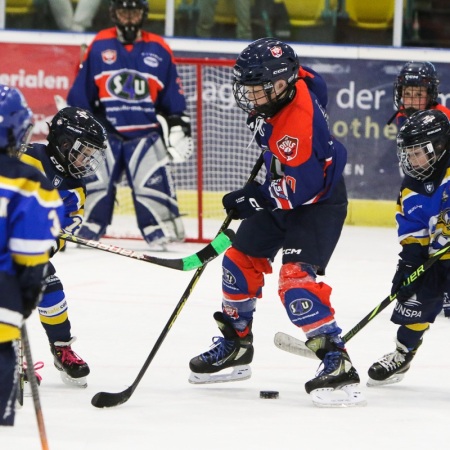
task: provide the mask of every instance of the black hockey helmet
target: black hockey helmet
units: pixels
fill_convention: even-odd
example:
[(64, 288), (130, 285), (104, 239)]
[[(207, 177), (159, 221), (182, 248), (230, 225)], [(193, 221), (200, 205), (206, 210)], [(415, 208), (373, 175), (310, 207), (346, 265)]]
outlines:
[(16, 88), (0, 84), (0, 151), (12, 154), (17, 153), (22, 145), (27, 144), (32, 130), (32, 113), (27, 104), (25, 99), (20, 91)]
[[(249, 113), (255, 112), (264, 116), (273, 116), (295, 96), (295, 84), (298, 76), (299, 60), (294, 50), (288, 45), (274, 38), (262, 38), (253, 42), (241, 52), (236, 61), (233, 71), (234, 78), (233, 93), (238, 107)], [(261, 97), (265, 98), (264, 104), (258, 105), (252, 97), (250, 86), (262, 86)], [(274, 88), (277, 80), (285, 80), (288, 86), (280, 93), (275, 92)]]
[(118, 29), (121, 38), (125, 44), (130, 44), (134, 42), (138, 36), (139, 33), (147, 16), (149, 8), (147, 0), (110, 0), (110, 13), (111, 19)]
[(60, 110), (53, 118), (49, 126), (49, 133), (47, 138), (49, 143), (48, 147), (50, 158), (59, 170), (64, 172), (74, 178), (80, 178), (91, 175), (96, 171), (105, 158), (105, 151), (107, 138), (106, 131), (102, 124), (89, 112), (83, 109), (75, 107), (67, 107)]
[(446, 114), (438, 110), (425, 110), (416, 112), (407, 119), (399, 131), (397, 137), (397, 154), (404, 173), (418, 180), (422, 181), (428, 179), (441, 165), (446, 163), (450, 138), (450, 124)]
[(437, 103), (438, 90), (439, 82), (436, 70), (434, 66), (431, 62), (418, 62), (410, 61), (405, 64), (398, 75), (394, 85), (394, 107), (398, 110), (403, 106), (402, 102), (403, 88), (408, 86), (417, 87), (426, 87), (427, 90), (428, 100), (426, 107), (428, 109)]

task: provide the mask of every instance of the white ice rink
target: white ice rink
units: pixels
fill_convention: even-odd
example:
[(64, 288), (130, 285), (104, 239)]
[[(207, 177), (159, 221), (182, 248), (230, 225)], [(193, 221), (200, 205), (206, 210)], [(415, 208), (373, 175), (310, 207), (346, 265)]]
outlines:
[[(69, 388), (62, 383), (53, 364), (44, 332), (35, 312), (28, 322), (33, 358), (45, 362), (40, 395), (50, 450), (233, 450), (310, 450), (387, 450), (448, 449), (450, 406), (450, 321), (440, 316), (427, 334), (409, 372), (400, 384), (379, 388), (365, 388), (368, 367), (383, 354), (393, 350), (396, 327), (389, 321), (392, 305), (349, 341), (347, 347), (362, 380), (363, 391), (368, 403), (366, 407), (342, 409), (323, 409), (313, 406), (303, 386), (316, 372), (317, 362), (279, 351), (273, 344), (274, 332), (283, 331), (303, 338), (302, 332), (291, 325), (277, 295), (277, 276), (281, 261), (275, 260), (273, 275), (267, 277), (263, 299), (258, 302), (253, 328), (255, 350), (252, 379), (243, 382), (198, 386), (188, 384), (190, 358), (208, 349), (212, 337), (219, 333), (211, 315), (221, 306), (221, 257), (209, 264), (133, 395), (127, 403), (111, 409), (95, 409), (89, 402), (98, 391), (120, 392), (133, 382), (178, 302), (194, 272), (179, 272), (92, 249), (78, 250), (72, 246), (53, 260), (66, 291), (73, 333), (78, 339), (73, 348), (89, 363), (91, 370), (87, 389)], [(338, 322), (345, 333), (388, 295), (399, 248), (394, 229), (346, 227), (323, 280), (334, 287), (332, 299)], [(0, 429), (0, 449), (36, 450), (41, 448), (32, 399), (26, 397), (24, 407), (17, 411), (15, 427)], [(197, 251), (201, 244), (181, 244), (171, 253), (158, 256), (181, 257)], [(259, 390), (279, 390), (280, 398), (276, 400), (259, 399)], [(132, 247), (131, 242), (121, 242), (122, 246)]]

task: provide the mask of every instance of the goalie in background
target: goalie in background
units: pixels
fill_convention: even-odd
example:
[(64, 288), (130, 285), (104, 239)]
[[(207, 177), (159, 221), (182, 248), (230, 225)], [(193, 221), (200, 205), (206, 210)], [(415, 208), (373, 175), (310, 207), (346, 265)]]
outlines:
[[(87, 239), (100, 240), (112, 220), (117, 184), (125, 172), (132, 193), (138, 226), (144, 239), (153, 246), (164, 248), (165, 244), (172, 241), (182, 241), (185, 236), (184, 227), (180, 215), (170, 164), (184, 162), (193, 153), (190, 120), (186, 113), (186, 102), (172, 51), (164, 40), (157, 35), (141, 29), (148, 12), (148, 0), (110, 0), (110, 12), (114, 27), (100, 31), (89, 47), (82, 66), (68, 94), (68, 104), (90, 110), (107, 128), (109, 145), (107, 151), (106, 163), (96, 175), (87, 180), (87, 199), (85, 207), (86, 220), (77, 235)], [(156, 116), (160, 116), (162, 127)]]
[(403, 180), (398, 199), (396, 217), (399, 242), (402, 248), (399, 254), (400, 258), (392, 282), (392, 293), (397, 292), (397, 301), (390, 320), (400, 326), (396, 333), (396, 350), (385, 355), (370, 367), (368, 385), (373, 386), (396, 383), (402, 380), (422, 342), (423, 336), (442, 309), (444, 301), (449, 301), (445, 293), (450, 292), (450, 255), (446, 254), (413, 283), (407, 286), (402, 285), (413, 271), (422, 264), (438, 250), (448, 244), (450, 237), (450, 124), (448, 118), (444, 112), (435, 109), (416, 112), (406, 119), (397, 136), (397, 154), (405, 176)]
[(26, 144), (31, 132), (32, 126), (31, 122), (32, 114), (19, 90), (0, 84), (0, 203), (1, 207), (0, 222), (1, 233), (0, 238), (0, 378), (0, 426), (14, 426), (15, 410), (18, 382), (18, 363), (17, 346), (23, 319), (28, 318), (41, 299), (51, 249), (60, 230), (60, 221), (63, 217), (63, 203), (57, 191), (46, 177), (37, 170), (19, 161), (17, 157), (21, 145)]
[[(106, 131), (99, 121), (94, 118), (90, 112), (74, 107), (65, 107), (56, 114), (49, 125), (48, 144), (35, 143), (28, 146), (21, 152), (21, 160), (35, 167), (45, 174), (59, 192), (64, 203), (64, 215), (61, 221), (62, 229), (73, 234), (81, 225), (83, 218), (85, 195), (85, 187), (83, 177), (93, 174), (103, 162), (106, 143)], [(55, 366), (60, 372), (63, 382), (69, 385), (87, 387), (86, 378), (90, 371), (87, 363), (73, 351), (71, 346), (75, 340), (71, 333), (71, 325), (68, 314), (68, 306), (63, 286), (57, 274), (54, 266), (50, 261), (43, 296), (38, 308), (41, 323), (46, 332)], [(57, 240), (52, 252), (52, 256), (65, 245), (65, 241)]]
[[(192, 359), (190, 365), (192, 383), (205, 383), (249, 378), (253, 355), (252, 323), (257, 302), (262, 296), (265, 275), (272, 272), (272, 262), (279, 251), (283, 252), (278, 294), (291, 322), (305, 332), (307, 339), (306, 344), (324, 364), (315, 377), (306, 383), (305, 388), (319, 403), (315, 393), (327, 400), (326, 391), (340, 390), (340, 405), (366, 404), (357, 387), (360, 380), (340, 336), (342, 330), (335, 321), (334, 310), (330, 303), (331, 287), (324, 283), (316, 281), (317, 275), (323, 275), (340, 236), (347, 212), (347, 196), (343, 173), (347, 158), (346, 148), (330, 135), (325, 108), (327, 104), (327, 87), (321, 76), (310, 69), (299, 65), (298, 57), (290, 46), (273, 38), (263, 38), (252, 43), (240, 54), (234, 67), (234, 95), (238, 106), (249, 114), (247, 123), (260, 147), (265, 150), (264, 156), (267, 176), (263, 184), (252, 183), (223, 197), (223, 204), (227, 212), (233, 214), (233, 219), (242, 219), (232, 246), (225, 254), (223, 262), (222, 298), (222, 311), (214, 313), (214, 317), (223, 336), (214, 338), (215, 345), (208, 351)], [(222, 375), (221, 370), (233, 367), (231, 375)]]

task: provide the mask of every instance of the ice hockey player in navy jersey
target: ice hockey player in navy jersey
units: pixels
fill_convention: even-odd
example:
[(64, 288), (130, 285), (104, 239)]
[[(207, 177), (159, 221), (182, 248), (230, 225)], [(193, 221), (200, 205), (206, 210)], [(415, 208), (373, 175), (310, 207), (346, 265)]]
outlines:
[(436, 109), (415, 112), (408, 118), (400, 129), (397, 138), (397, 153), (403, 171), (405, 175), (398, 198), (396, 217), (399, 242), (402, 248), (396, 271), (392, 281), (392, 293), (398, 292), (396, 305), (392, 314), (391, 321), (399, 326), (396, 336), (396, 349), (382, 357), (369, 368), (368, 386), (385, 385), (401, 381), (410, 367), (412, 361), (422, 342), (423, 336), (443, 308), (444, 292), (450, 292), (450, 255), (446, 254), (420, 277), (410, 285), (404, 287), (404, 282), (414, 270), (449, 242), (450, 214), (450, 123), (445, 113)]
[(63, 203), (57, 191), (43, 174), (17, 159), (20, 146), (26, 144), (32, 128), (32, 113), (19, 90), (0, 84), (0, 283), (0, 426), (14, 426), (16, 395), (18, 386), (17, 345), (23, 320), (29, 316), (41, 299), (51, 249), (60, 230), (60, 221), (63, 217)]
[[(64, 204), (64, 215), (61, 225), (65, 231), (75, 233), (82, 223), (83, 219), (85, 196), (85, 188), (83, 177), (93, 174), (103, 162), (106, 143), (106, 131), (99, 121), (94, 118), (90, 112), (74, 107), (67, 107), (60, 110), (53, 118), (49, 125), (48, 144), (35, 143), (27, 147), (21, 154), (21, 160), (39, 169), (59, 192)], [(68, 315), (68, 307), (63, 286), (52, 263), (50, 261), (44, 294), (38, 308), (40, 319), (48, 337), (56, 368), (60, 370), (62, 380), (68, 385), (87, 387), (86, 377), (90, 372), (88, 364), (72, 350), (72, 345), (75, 340), (71, 333), (71, 325)], [(51, 252), (55, 254), (65, 243), (59, 239)]]
[(68, 104), (90, 110), (107, 128), (109, 145), (107, 151), (106, 163), (97, 175), (87, 180), (87, 201), (85, 207), (86, 219), (78, 234), (85, 238), (97, 240), (103, 235), (112, 218), (117, 184), (124, 173), (132, 190), (138, 226), (145, 240), (154, 247), (164, 248), (166, 242), (184, 240), (184, 227), (180, 216), (170, 163), (182, 163), (193, 153), (190, 120), (186, 113), (186, 102), (172, 51), (162, 37), (141, 29), (149, 9), (147, 0), (110, 0), (111, 19), (116, 26), (99, 32), (89, 47), (81, 68), (68, 95)]
[[(234, 219), (242, 219), (232, 246), (223, 256), (222, 311), (214, 313), (214, 317), (223, 336), (214, 338), (214, 347), (190, 360), (191, 383), (205, 383), (249, 378), (253, 353), (252, 322), (258, 299), (262, 297), (264, 275), (272, 272), (271, 264), (278, 252), (282, 250), (282, 266), (279, 276), (278, 294), (291, 322), (306, 333), (308, 347), (313, 350), (323, 363), (316, 376), (304, 385), (314, 402), (326, 406), (334, 404), (331, 391), (338, 390), (338, 405), (363, 405), (365, 401), (359, 390), (359, 376), (351, 361), (340, 335), (341, 329), (336, 322), (330, 301), (331, 287), (316, 280), (318, 275), (323, 275), (340, 236), (347, 212), (347, 197), (343, 174), (346, 158), (346, 149), (330, 135), (326, 112), (327, 94), (325, 81), (311, 69), (299, 66), (298, 57), (289, 45), (272, 38), (263, 38), (252, 43), (238, 56), (234, 69), (234, 95), (238, 106), (249, 114), (247, 122), (264, 154), (266, 177), (264, 184), (251, 183), (224, 196), (223, 205), (228, 213), (232, 212)], [(233, 368), (232, 374), (222, 374), (222, 369)]]

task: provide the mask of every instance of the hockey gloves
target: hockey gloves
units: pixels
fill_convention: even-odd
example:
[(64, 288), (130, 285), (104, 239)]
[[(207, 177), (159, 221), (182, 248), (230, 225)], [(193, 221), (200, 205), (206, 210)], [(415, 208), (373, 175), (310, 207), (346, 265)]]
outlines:
[(173, 163), (183, 163), (192, 155), (194, 148), (191, 132), (190, 118), (186, 115), (180, 116), (173, 115), (166, 118), (159, 115), (157, 117), (162, 129), (164, 140), (171, 159)]
[(263, 210), (267, 203), (267, 202), (259, 188), (260, 184), (253, 182), (238, 190), (230, 192), (223, 197), (222, 202), (227, 214), (232, 213), (231, 218), (235, 220), (249, 218), (258, 211)]
[(411, 264), (402, 260), (401, 259), (398, 263), (396, 272), (393, 278), (392, 283), (391, 294), (397, 293), (397, 301), (400, 303), (404, 303), (409, 299), (416, 293), (420, 286), (423, 280), (423, 277), (418, 278), (407, 285), (404, 284), (410, 275), (415, 271), (415, 267)]

